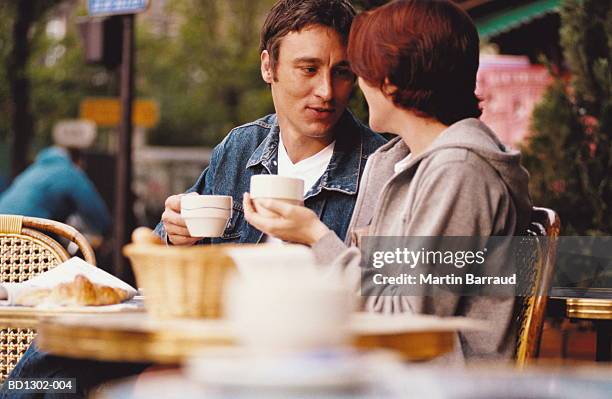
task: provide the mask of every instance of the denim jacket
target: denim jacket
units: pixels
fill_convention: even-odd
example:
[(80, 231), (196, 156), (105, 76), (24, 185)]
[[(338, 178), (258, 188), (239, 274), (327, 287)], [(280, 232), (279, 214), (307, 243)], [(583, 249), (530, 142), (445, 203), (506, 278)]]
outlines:
[[(209, 166), (205, 169), (196, 182), (187, 192), (195, 192), (208, 195), (227, 195), (233, 197), (233, 209), (232, 216), (222, 237), (202, 240), (201, 243), (259, 243), (263, 234), (247, 222), (244, 216), (242, 201), (243, 193), (249, 191), (251, 176), (259, 174), (277, 174), (279, 135), (279, 127), (276, 114), (271, 114), (253, 122), (234, 128), (213, 151)], [(383, 137), (373, 132), (354, 117), (350, 112), (346, 111), (339, 120), (336, 130), (336, 141), (333, 154), (328, 167), (320, 178), (306, 194), (304, 200), (306, 206), (314, 211), (325, 224), (341, 238), (345, 237), (356, 199), (359, 181), (368, 156), (387, 141)], [(161, 222), (154, 231), (165, 240), (166, 234)]]

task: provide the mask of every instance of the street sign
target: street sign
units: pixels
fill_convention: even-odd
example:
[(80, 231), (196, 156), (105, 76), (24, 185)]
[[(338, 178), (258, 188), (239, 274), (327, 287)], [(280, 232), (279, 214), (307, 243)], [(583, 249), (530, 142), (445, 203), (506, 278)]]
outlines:
[(90, 16), (115, 15), (124, 14), (132, 14), (142, 12), (146, 10), (150, 0), (88, 0), (88, 10)]
[[(119, 125), (121, 116), (121, 108), (119, 99), (110, 97), (92, 97), (81, 100), (80, 109), (80, 117), (94, 121), (98, 126), (111, 127)], [(140, 99), (134, 101), (133, 106), (132, 122), (136, 126), (150, 128), (156, 126), (159, 120), (159, 106), (157, 102), (153, 100), (148, 100)]]
[(92, 145), (96, 137), (96, 124), (90, 120), (67, 120), (58, 121), (54, 126), (52, 134), (54, 143), (63, 147), (80, 148), (87, 148)]

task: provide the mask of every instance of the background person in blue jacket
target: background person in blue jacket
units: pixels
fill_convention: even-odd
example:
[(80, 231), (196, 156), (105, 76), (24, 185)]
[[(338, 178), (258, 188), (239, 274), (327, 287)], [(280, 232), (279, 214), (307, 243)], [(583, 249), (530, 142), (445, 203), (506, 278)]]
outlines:
[(72, 214), (77, 214), (84, 220), (88, 227), (102, 235), (108, 231), (111, 225), (111, 218), (108, 210), (103, 200), (91, 181), (79, 166), (80, 149), (64, 147), (59, 142), (56, 145), (42, 150), (37, 156), (34, 163), (24, 170), (0, 196), (0, 214), (12, 214), (44, 218), (64, 222)]

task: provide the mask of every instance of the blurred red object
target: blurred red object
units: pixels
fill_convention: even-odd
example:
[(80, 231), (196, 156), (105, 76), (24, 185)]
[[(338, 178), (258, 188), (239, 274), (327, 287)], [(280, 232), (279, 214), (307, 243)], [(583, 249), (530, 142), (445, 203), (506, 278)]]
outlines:
[(552, 83), (552, 79), (546, 67), (541, 65), (531, 65), (528, 58), (524, 56), (492, 55), (481, 56), (480, 65), (477, 77), (477, 94), (482, 100), (483, 114), (481, 118), (498, 136), (504, 144), (513, 145), (518, 143), (529, 134), (529, 128), (531, 116), (534, 107), (541, 99), (547, 87)]

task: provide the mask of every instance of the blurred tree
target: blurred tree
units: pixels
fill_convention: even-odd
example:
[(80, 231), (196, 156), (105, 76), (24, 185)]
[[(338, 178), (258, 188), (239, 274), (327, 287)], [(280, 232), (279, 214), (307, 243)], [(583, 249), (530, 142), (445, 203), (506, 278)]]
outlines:
[(149, 138), (150, 144), (163, 145), (215, 145), (235, 126), (257, 118), (274, 111), (269, 90), (260, 77), (258, 45), (259, 41), (259, 29), (273, 0), (177, 0), (167, 4), (166, 12), (177, 21), (178, 29), (158, 33), (151, 24), (141, 23), (138, 32), (138, 72), (141, 78), (136, 85), (140, 95), (156, 98), (161, 104), (161, 123), (152, 131)]
[(66, 35), (60, 39), (48, 36), (45, 31), (45, 27), (50, 20), (46, 18), (38, 22), (32, 38), (32, 56), (29, 73), (32, 85), (32, 105), (35, 123), (35, 134), (34, 147), (39, 148), (51, 144), (51, 131), (57, 120), (69, 118), (79, 118), (79, 104), (84, 97), (91, 96), (116, 96), (118, 75), (102, 66), (85, 64), (82, 48), (76, 27), (74, 23), (77, 13), (72, 11), (69, 17)]
[(531, 173), (531, 192), (536, 204), (551, 207), (560, 214), (565, 234), (596, 235), (612, 233), (612, 71), (612, 4), (606, 1), (594, 0), (566, 0), (561, 9), (561, 40), (571, 80), (569, 84), (559, 76), (534, 111), (532, 121), (534, 134), (529, 138), (524, 148), (524, 162)]
[[(266, 14), (274, 0), (174, 0), (165, 2), (166, 6), (159, 16), (139, 15), (137, 19), (137, 96), (156, 99), (160, 104), (160, 124), (150, 132), (149, 143), (159, 145), (215, 145), (234, 127), (274, 111), (269, 89), (261, 79), (259, 65), (259, 31)], [(76, 16), (85, 14), (84, 1), (74, 0), (45, 0), (38, 2), (28, 29), (27, 42), (27, 60), (15, 63), (13, 29), (17, 22), (17, 2), (0, 2), (0, 17), (9, 23), (0, 26), (0, 61), (13, 69), (12, 75), (25, 79), (29, 90), (19, 90), (20, 96), (28, 98), (26, 112), (30, 117), (17, 119), (32, 133), (11, 136), (21, 139), (19, 155), (14, 150), (15, 157), (25, 162), (33, 147), (39, 148), (50, 143), (51, 128), (60, 119), (77, 117), (79, 103), (86, 96), (98, 95), (115, 96), (117, 75), (99, 66), (85, 65), (75, 25)], [(13, 118), (9, 118), (12, 101), (7, 75), (9, 68), (0, 68), (0, 112), (0, 140), (7, 138)], [(66, 36), (55, 38), (46, 33), (47, 24), (58, 15), (58, 6), (65, 11), (61, 15), (68, 18)], [(367, 121), (367, 107), (359, 90), (355, 90), (350, 107), (362, 120)], [(18, 63), (21, 72), (15, 72)]]
[[(138, 95), (157, 99), (162, 107), (160, 124), (149, 133), (149, 144), (182, 146), (195, 145), (216, 145), (230, 129), (274, 111), (269, 89), (261, 79), (259, 57), (259, 31), (266, 15), (274, 0), (176, 0), (168, 3), (165, 12), (174, 23), (162, 29), (143, 18), (139, 24), (137, 43), (138, 47), (137, 70), (140, 77), (137, 84)], [(349, 106), (360, 119), (368, 122), (367, 106), (360, 90), (355, 90)], [(361, 6), (369, 8), (386, 2), (387, 0), (362, 2)]]
[[(367, 103), (361, 91), (356, 87), (352, 94), (349, 104), (349, 107), (354, 114), (358, 118), (366, 124), (368, 124), (369, 114)], [(351, 2), (357, 10), (359, 12), (381, 6), (391, 1), (392, 0), (351, 0)], [(393, 138), (392, 134), (385, 133), (384, 135), (388, 138)]]
[(31, 54), (31, 30), (37, 20), (43, 16), (45, 12), (63, 0), (22, 0), (12, 3), (12, 46), (5, 63), (6, 73), (6, 78), (10, 85), (11, 145), (11, 176), (13, 177), (20, 173), (27, 165), (27, 155), (33, 135), (33, 117), (31, 109), (31, 84), (28, 71), (28, 61)]
[[(48, 145), (51, 141), (51, 128), (60, 119), (78, 117), (78, 108), (80, 100), (87, 95), (114, 95), (114, 75), (106, 71), (101, 67), (85, 65), (74, 22), (77, 14), (84, 12), (84, 7), (78, 8), (78, 0), (45, 0), (36, 2), (32, 7), (20, 9), (32, 2), (0, 2), (0, 18), (8, 23), (0, 25), (0, 62), (3, 66), (0, 70), (0, 141), (11, 141), (12, 174), (26, 165), (32, 149)], [(48, 24), (58, 19), (68, 18), (65, 35), (55, 36), (48, 34)], [(28, 22), (19, 22), (19, 18)]]
[[(7, 23), (0, 24), (0, 113), (0, 138), (3, 142), (7, 139), (10, 128), (10, 119), (6, 117), (10, 114), (10, 93), (9, 86), (6, 75), (6, 69), (5, 65), (7, 57), (11, 50), (12, 35), (11, 34), (11, 24)], [(0, 21), (10, 21), (13, 17), (12, 6), (7, 2), (0, 2)]]

